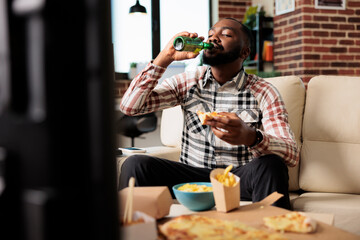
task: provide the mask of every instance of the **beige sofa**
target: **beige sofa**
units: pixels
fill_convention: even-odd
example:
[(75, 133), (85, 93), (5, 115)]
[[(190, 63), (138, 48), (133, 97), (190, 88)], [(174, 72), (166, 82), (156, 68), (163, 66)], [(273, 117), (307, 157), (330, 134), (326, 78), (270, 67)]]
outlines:
[[(271, 82), (280, 92), (283, 98), (289, 114), (289, 121), (298, 143), (301, 147), (301, 157), (300, 164), (294, 168), (289, 168), (290, 178), (289, 182), (291, 194), (291, 203), (294, 210), (318, 213), (334, 214), (334, 226), (353, 233), (360, 235), (360, 94), (360, 77), (326, 76), (318, 76), (311, 79), (306, 90), (300, 78), (293, 76), (284, 77), (268, 78), (267, 81)], [(181, 107), (163, 110), (161, 122), (161, 140), (164, 146), (156, 146), (147, 148), (147, 154), (161, 157), (177, 161), (180, 153), (181, 135), (183, 123)], [(119, 158), (119, 172), (124, 158)]]

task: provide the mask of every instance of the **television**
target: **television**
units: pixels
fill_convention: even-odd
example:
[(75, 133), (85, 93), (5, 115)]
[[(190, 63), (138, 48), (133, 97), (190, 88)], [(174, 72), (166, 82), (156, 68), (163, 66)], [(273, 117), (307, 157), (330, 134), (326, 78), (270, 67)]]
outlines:
[(54, 240), (59, 239), (119, 239), (119, 233), (115, 147), (114, 101), (113, 90), (114, 79), (113, 58), (111, 39), (111, 21), (110, 0), (71, 1), (67, 0), (11, 1), (0, 0), (0, 235), (0, 239)]

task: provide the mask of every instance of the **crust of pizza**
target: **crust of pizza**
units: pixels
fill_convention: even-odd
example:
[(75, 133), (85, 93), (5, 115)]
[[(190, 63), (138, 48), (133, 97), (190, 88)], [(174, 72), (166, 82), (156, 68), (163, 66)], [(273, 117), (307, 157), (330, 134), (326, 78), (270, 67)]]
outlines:
[(196, 215), (182, 215), (171, 220), (159, 226), (160, 232), (165, 236), (167, 240), (177, 240), (181, 239), (188, 240), (199, 240), (204, 239), (211, 240), (250, 239), (256, 239), (260, 240), (264, 239), (271, 240), (284, 240), (288, 238), (278, 233), (272, 233), (262, 230), (250, 227), (238, 221), (230, 221), (212, 218)]
[(263, 219), (266, 226), (271, 229), (282, 232), (286, 232), (307, 233), (314, 232), (316, 229), (316, 222), (302, 213), (298, 212), (294, 211), (296, 212), (290, 212), (286, 214), (276, 216), (264, 217)]
[(206, 122), (207, 121), (213, 119), (215, 117), (224, 117), (226, 116), (217, 113), (216, 111), (212, 112), (203, 112), (199, 110), (198, 109), (197, 114), (203, 126)]

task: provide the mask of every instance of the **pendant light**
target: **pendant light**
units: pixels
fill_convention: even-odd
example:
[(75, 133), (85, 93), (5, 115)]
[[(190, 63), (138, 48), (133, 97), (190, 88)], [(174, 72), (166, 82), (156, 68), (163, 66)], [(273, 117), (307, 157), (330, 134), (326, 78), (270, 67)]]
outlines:
[(144, 6), (140, 5), (139, 0), (137, 0), (135, 5), (130, 8), (129, 13), (130, 14), (139, 13), (143, 14), (147, 14), (146, 9)]

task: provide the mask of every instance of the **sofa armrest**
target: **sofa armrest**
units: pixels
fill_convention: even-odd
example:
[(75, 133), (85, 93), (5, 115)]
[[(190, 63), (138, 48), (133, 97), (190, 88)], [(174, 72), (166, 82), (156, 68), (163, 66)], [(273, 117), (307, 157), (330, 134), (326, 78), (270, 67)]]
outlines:
[(180, 154), (181, 150), (180, 147), (173, 147), (159, 146), (155, 146), (153, 147), (146, 147), (146, 153), (142, 153), (124, 154), (121, 156), (117, 157), (117, 178), (119, 181), (121, 170), (122, 164), (124, 163), (129, 156), (137, 154), (148, 155), (166, 159), (174, 161), (179, 161)]

